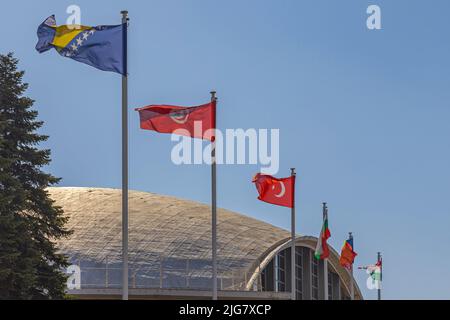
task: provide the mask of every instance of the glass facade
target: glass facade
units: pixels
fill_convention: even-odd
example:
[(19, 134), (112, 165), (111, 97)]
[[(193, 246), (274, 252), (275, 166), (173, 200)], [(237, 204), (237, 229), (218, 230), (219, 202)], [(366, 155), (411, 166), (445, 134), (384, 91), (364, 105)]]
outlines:
[[(314, 251), (309, 248), (297, 246), (295, 252), (296, 300), (318, 300), (324, 298), (324, 284), (323, 280), (324, 276), (324, 268), (322, 263), (314, 257)], [(290, 292), (291, 282), (291, 252), (290, 248), (286, 248), (275, 255), (274, 259), (267, 264), (261, 274), (261, 287), (262, 291)], [(330, 263), (328, 263), (328, 300), (344, 299), (347, 297), (342, 288), (339, 277), (334, 270)]]
[(333, 300), (333, 279), (334, 281), (333, 273), (329, 271), (328, 272), (328, 290), (328, 300)]
[(303, 300), (303, 255), (302, 248), (298, 247), (296, 247), (296, 267), (296, 299), (299, 300)]
[(286, 250), (284, 250), (277, 255), (277, 264), (276, 262), (277, 270), (277, 291), (280, 292), (285, 292), (286, 290)]
[(313, 300), (318, 300), (319, 298), (319, 260), (316, 259), (312, 253), (311, 258), (311, 289), (312, 287), (311, 298)]

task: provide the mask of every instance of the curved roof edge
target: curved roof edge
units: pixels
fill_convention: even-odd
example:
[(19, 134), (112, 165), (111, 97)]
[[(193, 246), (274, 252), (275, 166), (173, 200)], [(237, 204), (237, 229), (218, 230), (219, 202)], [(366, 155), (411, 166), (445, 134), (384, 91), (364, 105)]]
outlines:
[[(251, 276), (246, 285), (246, 290), (251, 290), (251, 289), (259, 274), (275, 256), (279, 252), (291, 246), (291, 238), (289, 237), (275, 244), (256, 260), (250, 269)], [(331, 246), (329, 246), (330, 250), (330, 255), (328, 262), (339, 276), (342, 281), (342, 284), (348, 293), (350, 293), (350, 289), (351, 275), (350, 271), (340, 265), (339, 260), (340, 256), (336, 250)], [(315, 250), (318, 238), (313, 236), (296, 236), (296, 246), (305, 247)], [(356, 281), (354, 281), (355, 296), (355, 300), (363, 300), (363, 296), (359, 287)]]

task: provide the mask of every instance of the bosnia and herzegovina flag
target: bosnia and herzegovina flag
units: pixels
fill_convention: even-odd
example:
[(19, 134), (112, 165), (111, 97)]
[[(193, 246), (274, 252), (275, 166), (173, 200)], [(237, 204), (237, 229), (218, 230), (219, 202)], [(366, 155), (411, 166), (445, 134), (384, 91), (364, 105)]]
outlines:
[(65, 25), (57, 26), (55, 16), (51, 15), (38, 28), (37, 32), (38, 38), (38, 42), (35, 49), (40, 53), (50, 50), (51, 48), (55, 48), (60, 55), (87, 64), (104, 71), (111, 71), (126, 75), (124, 44), (124, 31), (125, 25), (101, 26), (94, 27), (75, 25)]

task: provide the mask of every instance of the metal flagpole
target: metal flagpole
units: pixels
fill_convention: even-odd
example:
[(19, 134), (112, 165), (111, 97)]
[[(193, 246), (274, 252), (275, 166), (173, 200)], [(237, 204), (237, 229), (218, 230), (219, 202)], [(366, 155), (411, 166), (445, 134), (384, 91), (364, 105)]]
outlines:
[(381, 300), (381, 290), (382, 274), (382, 267), (381, 258), (381, 254), (379, 251), (377, 254), (377, 261), (379, 265), (381, 262), (380, 269), (380, 277), (378, 281), (378, 300)]
[(128, 12), (127, 10), (121, 11), (123, 28), (123, 55), (124, 73), (122, 77), (122, 257), (123, 263), (122, 296), (122, 300), (128, 300), (128, 85), (127, 62), (127, 40)]
[[(216, 189), (216, 144), (215, 139), (211, 143), (211, 173), (212, 185), (211, 189), (212, 193), (211, 195), (212, 219), (212, 278), (212, 299), (216, 301), (218, 297), (217, 288), (217, 207), (216, 196), (217, 198)], [(216, 91), (211, 91), (211, 102), (217, 101), (216, 95)], [(216, 114), (214, 111), (214, 125), (216, 122)]]
[[(324, 300), (328, 300), (328, 259), (326, 258), (323, 260), (324, 264)], [(323, 221), (325, 221), (327, 214), (327, 209), (326, 202), (324, 202), (323, 205)], [(319, 241), (321, 241), (320, 239)]]
[[(292, 200), (293, 204), (291, 210), (291, 239), (292, 237), (291, 244), (291, 300), (296, 300), (296, 265), (295, 260), (296, 256), (295, 247), (295, 238), (296, 234), (295, 221), (295, 181), (294, 179), (294, 183), (292, 183), (292, 195), (293, 199)], [(291, 168), (291, 177), (295, 178), (296, 174), (295, 172), (295, 168)]]
[[(354, 280), (353, 269), (353, 265), (352, 263), (350, 271), (351, 275), (350, 290), (350, 296), (351, 300), (354, 300)], [(353, 250), (354, 252), (354, 242), (352, 232), (349, 232), (349, 240), (351, 240)]]

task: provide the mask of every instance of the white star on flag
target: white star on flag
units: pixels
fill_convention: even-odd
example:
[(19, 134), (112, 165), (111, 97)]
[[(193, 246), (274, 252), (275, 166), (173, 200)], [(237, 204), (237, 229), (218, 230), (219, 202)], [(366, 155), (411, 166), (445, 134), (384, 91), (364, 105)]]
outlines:
[(44, 23), (48, 26), (52, 27), (56, 26), (56, 22), (54, 16), (50, 16)]
[(83, 36), (83, 40), (86, 40), (89, 36), (89, 32), (84, 32), (82, 36)]
[(77, 45), (80, 46), (82, 45), (83, 41), (81, 38), (77, 38), (76, 41), (77, 41)]
[(76, 51), (78, 48), (79, 47), (75, 44), (73, 44), (71, 45), (72, 51)]

